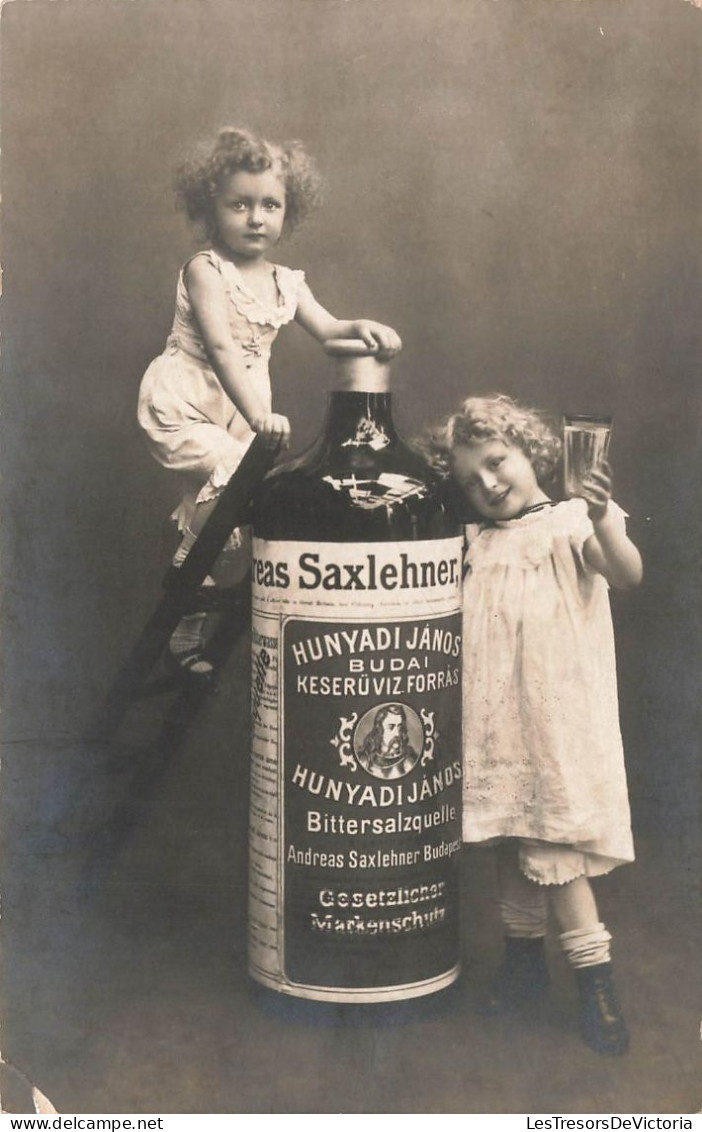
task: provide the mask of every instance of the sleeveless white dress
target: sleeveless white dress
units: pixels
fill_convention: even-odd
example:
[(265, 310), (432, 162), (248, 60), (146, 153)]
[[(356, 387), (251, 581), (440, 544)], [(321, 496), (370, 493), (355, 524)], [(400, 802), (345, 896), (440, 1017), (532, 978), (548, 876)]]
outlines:
[[(150, 448), (157, 461), (184, 477), (183, 500), (172, 516), (182, 532), (187, 526), (198, 503), (217, 498), (236, 469), (255, 434), (225, 392), (209, 362), (196, 321), (184, 279), (185, 265), (178, 276), (174, 323), (163, 353), (150, 364), (140, 384), (137, 419), (146, 434)], [(278, 296), (277, 304), (269, 306), (252, 293), (236, 266), (211, 250), (200, 252), (219, 271), (228, 300), (231, 334), (253, 384), (257, 387), (263, 405), (270, 411), (271, 399), (269, 364), (271, 347), (281, 326), (294, 319), (304, 272), (277, 265), (273, 267)]]
[[(584, 499), (575, 499), (492, 526), (472, 525), (466, 528), (468, 544), (464, 593), (464, 801), (463, 832), (466, 843), (507, 836), (571, 846), (583, 854), (583, 873), (596, 876), (634, 858), (625, 768), (619, 722), (614, 643), (607, 582), (584, 562), (583, 545), (593, 531)], [(625, 524), (625, 513), (611, 502), (615, 522)], [(544, 877), (546, 883), (560, 883), (570, 876)]]

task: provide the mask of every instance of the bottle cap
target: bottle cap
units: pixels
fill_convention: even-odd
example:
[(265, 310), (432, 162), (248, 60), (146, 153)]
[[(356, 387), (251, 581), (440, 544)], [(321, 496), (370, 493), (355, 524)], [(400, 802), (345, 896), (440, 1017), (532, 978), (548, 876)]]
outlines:
[(329, 339), (324, 344), (325, 352), (335, 360), (334, 372), (331, 388), (338, 391), (383, 393), (389, 391), (389, 359), (378, 357), (378, 347), (369, 347), (362, 339)]

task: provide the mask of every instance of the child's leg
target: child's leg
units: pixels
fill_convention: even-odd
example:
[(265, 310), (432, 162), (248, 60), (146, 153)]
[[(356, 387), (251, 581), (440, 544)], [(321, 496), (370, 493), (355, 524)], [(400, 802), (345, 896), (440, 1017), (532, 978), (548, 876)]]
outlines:
[(188, 522), (185, 534), (190, 534), (193, 542), (214, 510), (218, 502), (218, 498), (214, 498), (197, 504)]
[(544, 939), (547, 929), (547, 903), (545, 890), (526, 877), (519, 867), (517, 845), (512, 839), (499, 844), (496, 854), (499, 908), (506, 938)]
[(497, 859), (498, 900), (505, 940), (504, 957), (491, 986), (487, 1006), (490, 1013), (503, 1013), (526, 1005), (544, 992), (548, 984), (548, 974), (545, 961), (544, 940), (547, 929), (547, 904), (545, 890), (525, 877), (519, 868), (516, 841), (505, 841), (497, 847)]
[[(181, 671), (206, 679), (212, 675), (213, 665), (201, 656), (204, 646), (204, 630), (207, 616), (205, 612), (196, 611), (183, 616), (173, 632), (169, 642), (169, 651)], [(196, 540), (197, 534), (202, 528), (203, 522), (198, 522), (196, 532), (191, 527), (186, 527), (172, 561), (173, 566), (178, 568), (182, 565)], [(203, 587), (214, 587), (214, 581), (209, 575), (204, 579)]]
[(566, 933), (588, 928), (598, 923), (599, 917), (596, 903), (590, 880), (583, 875), (563, 884), (552, 884), (549, 889), (553, 911), (560, 930)]
[[(184, 615), (171, 636), (169, 644), (169, 652), (181, 672), (201, 678), (210, 678), (214, 670), (212, 664), (201, 655), (205, 646), (205, 628), (209, 615), (204, 611), (196, 611)], [(202, 529), (217, 504), (217, 497), (195, 505), (172, 561), (174, 567), (179, 568), (184, 562)], [(209, 575), (203, 580), (203, 588), (215, 587), (214, 579)]]
[(549, 890), (554, 915), (561, 931), (559, 940), (570, 966), (575, 970), (609, 963), (611, 958), (610, 951), (611, 936), (599, 919), (597, 906), (589, 879), (585, 876), (579, 876), (571, 881), (560, 885), (552, 885)]
[[(167, 427), (160, 419), (157, 426), (151, 427), (154, 422), (144, 423), (155, 456), (165, 466), (179, 473), (184, 487), (183, 499), (175, 514), (182, 533), (181, 541), (173, 559), (173, 565), (177, 568), (181, 566), (217, 505), (222, 492), (237, 469), (248, 447), (251, 437), (244, 438), (229, 432), (228, 427), (203, 418), (174, 422)], [(201, 656), (205, 646), (208, 615), (204, 609), (182, 617), (171, 638), (169, 652), (179, 671), (203, 677), (212, 676), (213, 665)], [(203, 588), (216, 585), (214, 579), (208, 575), (203, 584)], [(235, 580), (240, 580), (248, 568), (248, 564)], [(226, 580), (223, 585), (236, 584)]]
[[(583, 891), (590, 885), (586, 877), (562, 886), (565, 891), (554, 890), (554, 912), (562, 928), (566, 924), (581, 923), (581, 927), (571, 927), (561, 932), (559, 940), (567, 960), (576, 975), (581, 1006), (580, 1019), (584, 1039), (596, 1052), (607, 1054), (624, 1054), (629, 1046), (629, 1035), (614, 986), (610, 952), (610, 934), (598, 919), (594, 897), (582, 891), (572, 893), (567, 891), (576, 885)], [(589, 924), (585, 924), (586, 910), (591, 904), (596, 909)]]
[[(206, 645), (207, 627), (216, 615), (203, 611), (184, 615), (171, 636), (169, 650), (180, 670), (201, 678), (208, 678), (212, 676), (214, 668), (210, 661), (201, 656)], [(219, 587), (233, 589), (243, 581), (251, 568), (251, 538), (248, 528), (238, 528), (232, 534), (213, 567), (212, 574), (204, 578), (203, 589)], [(179, 546), (172, 561), (176, 568), (182, 565), (217, 501), (213, 500), (198, 504), (190, 524), (185, 530)]]
[[(581, 1026), (586, 1043), (599, 1053), (618, 1054), (626, 1052), (629, 1042), (627, 1028), (616, 996), (612, 975), (610, 948), (611, 935), (600, 921), (596, 902), (588, 876), (582, 875), (564, 883), (549, 885), (548, 890), (552, 909), (560, 930), (559, 941), (569, 965), (576, 974), (581, 1005)], [(565, 860), (572, 859), (572, 850), (564, 847)]]

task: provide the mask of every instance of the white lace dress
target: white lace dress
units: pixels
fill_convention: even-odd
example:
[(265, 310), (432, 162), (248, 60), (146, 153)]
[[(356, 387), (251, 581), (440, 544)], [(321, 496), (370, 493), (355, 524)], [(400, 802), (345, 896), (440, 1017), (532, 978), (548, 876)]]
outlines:
[[(619, 723), (614, 644), (607, 582), (585, 564), (581, 548), (593, 530), (584, 500), (574, 499), (491, 527), (467, 526), (467, 572), (464, 593), (464, 841), (480, 842), (504, 835), (572, 846), (583, 854), (586, 875), (604, 873), (634, 857), (624, 761)], [(611, 503), (616, 522), (625, 523), (624, 511)], [(567, 878), (550, 877), (551, 884)]]
[[(197, 504), (213, 499), (223, 490), (255, 435), (227, 395), (210, 364), (196, 322), (184, 278), (185, 266), (179, 274), (173, 327), (164, 352), (149, 365), (140, 385), (137, 420), (146, 433), (152, 453), (161, 464), (180, 473), (184, 481), (184, 497), (173, 516), (181, 531), (188, 525)], [(281, 326), (294, 319), (304, 272), (277, 265), (273, 266), (279, 301), (273, 306), (265, 305), (249, 288), (235, 265), (211, 250), (200, 252), (219, 270), (229, 302), (229, 315), (232, 337), (252, 382), (258, 389), (264, 407), (271, 409), (269, 362), (271, 347)]]

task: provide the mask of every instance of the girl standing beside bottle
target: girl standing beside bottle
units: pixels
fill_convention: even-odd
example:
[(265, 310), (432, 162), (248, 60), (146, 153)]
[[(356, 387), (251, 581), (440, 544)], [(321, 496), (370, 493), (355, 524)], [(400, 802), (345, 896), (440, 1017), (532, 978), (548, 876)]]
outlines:
[(610, 466), (602, 464), (582, 487), (582, 497), (555, 503), (544, 489), (556, 466), (561, 444), (538, 414), (500, 395), (466, 400), (433, 437), (434, 459), (450, 476), (481, 520), (468, 525), (464, 601), (464, 842), (497, 844), (499, 906), (505, 939), (505, 954), (489, 995), (489, 1009), (496, 1013), (530, 1005), (545, 992), (548, 982), (544, 946), (549, 905), (559, 928), (559, 943), (578, 980), (584, 1041), (601, 1054), (622, 1054), (628, 1047), (628, 1031), (613, 985), (609, 932), (601, 921), (590, 880), (634, 858), (618, 709), (614, 646), (608, 587), (628, 588), (642, 581), (641, 555), (626, 534), (624, 513), (612, 499)]

